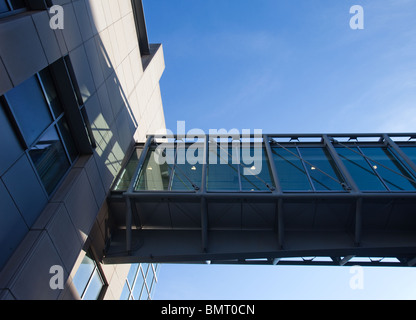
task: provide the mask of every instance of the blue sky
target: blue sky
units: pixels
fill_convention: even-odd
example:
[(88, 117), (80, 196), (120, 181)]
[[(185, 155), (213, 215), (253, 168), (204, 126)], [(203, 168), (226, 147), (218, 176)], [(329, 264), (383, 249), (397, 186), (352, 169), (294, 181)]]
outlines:
[[(261, 129), (266, 133), (415, 132), (416, 115), (416, 0), (381, 0), (377, 1), (349, 0), (174, 0), (143, 0), (150, 42), (163, 44), (166, 68), (160, 83), (167, 128), (175, 132), (177, 121), (186, 121), (186, 129), (200, 128), (207, 132), (211, 129)], [(296, 298), (416, 298), (416, 270), (398, 269), (365, 269), (366, 283), (363, 290), (350, 290), (348, 283), (351, 276), (346, 268), (327, 268), (249, 267), (185, 266), (165, 265), (161, 269), (160, 280), (155, 298), (175, 299), (200, 298), (266, 298)], [(350, 7), (357, 4), (364, 8), (364, 30), (352, 30), (348, 24), (351, 18)]]

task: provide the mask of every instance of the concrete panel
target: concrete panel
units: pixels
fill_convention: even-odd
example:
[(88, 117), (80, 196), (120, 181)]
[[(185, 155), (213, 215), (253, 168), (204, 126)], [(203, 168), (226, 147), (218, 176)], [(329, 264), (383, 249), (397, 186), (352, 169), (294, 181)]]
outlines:
[(2, 249), (0, 252), (0, 271), (23, 239), (28, 230), (28, 228), (5, 187), (3, 183), (0, 180), (0, 246)]
[(82, 170), (63, 201), (71, 219), (79, 235), (82, 242), (85, 242), (88, 235), (92, 227), (98, 212), (98, 207), (95, 200), (94, 194), (91, 188), (86, 172)]
[(88, 60), (91, 70), (93, 78), (96, 88), (100, 87), (104, 80), (104, 78), (100, 62), (100, 58), (98, 57), (98, 53), (96, 45), (95, 38), (92, 38), (87, 41), (84, 44)]
[(84, 0), (79, 0), (81, 1), (73, 1), (73, 4), (74, 10), (79, 27), (83, 42), (93, 37), (93, 33), (90, 20), (85, 2)]
[(0, 60), (0, 95), (1, 95), (13, 88), (13, 85), (11, 81), (4, 65), (1, 59)]
[(23, 155), (3, 176), (3, 181), (22, 215), (26, 223), (30, 228), (33, 224), (47, 204), (48, 199), (34, 171), (26, 155)]
[(96, 200), (97, 206), (100, 207), (105, 200), (106, 195), (106, 191), (104, 189), (96, 163), (94, 157), (90, 157), (89, 161), (88, 162), (85, 167), (85, 170), (87, 174), (94, 196)]
[(65, 269), (68, 273), (71, 271), (74, 264), (82, 248), (82, 244), (79, 238), (76, 230), (72, 222), (69, 217), (68, 213), (64, 205), (62, 203), (55, 212), (53, 217), (46, 227), (46, 229), (60, 257), (64, 264)]
[[(50, 273), (50, 268), (55, 265), (62, 266), (64, 265), (58, 254), (53, 243), (45, 231), (43, 232), (30, 253), (28, 258), (23, 265), (10, 287), (10, 290), (15, 297), (19, 300), (56, 300), (61, 293), (61, 290), (53, 290), (50, 286), (50, 281), (53, 274)], [(68, 278), (68, 274), (64, 271), (64, 279)]]
[(64, 29), (62, 29), (63, 34), (67, 47), (70, 52), (82, 44), (82, 38), (80, 30), (72, 3), (69, 3), (65, 5), (64, 4), (63, 8), (65, 15), (64, 25)]
[(61, 53), (59, 45), (53, 29), (51, 29), (49, 25), (50, 17), (46, 11), (41, 11), (32, 15), (32, 18), (36, 27), (37, 32), (41, 41), (47, 59), (49, 64), (53, 63), (55, 61), (61, 57)]

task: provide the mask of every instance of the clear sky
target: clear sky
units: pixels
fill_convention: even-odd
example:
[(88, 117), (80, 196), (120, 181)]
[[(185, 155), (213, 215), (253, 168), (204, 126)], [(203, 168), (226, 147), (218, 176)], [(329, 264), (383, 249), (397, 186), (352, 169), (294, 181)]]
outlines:
[[(416, 116), (416, 0), (336, 0), (143, 0), (150, 43), (163, 43), (166, 68), (160, 81), (167, 128), (175, 132), (177, 121), (186, 121), (186, 129), (199, 128), (207, 132), (211, 129), (262, 129), (264, 133), (411, 132), (415, 132)], [(373, 299), (416, 298), (416, 269), (365, 269), (364, 290), (352, 290), (349, 285), (351, 275), (348, 268), (253, 267), (162, 265), (155, 299), (343, 299)], [(350, 29), (350, 7), (359, 4), (364, 8), (364, 30)]]

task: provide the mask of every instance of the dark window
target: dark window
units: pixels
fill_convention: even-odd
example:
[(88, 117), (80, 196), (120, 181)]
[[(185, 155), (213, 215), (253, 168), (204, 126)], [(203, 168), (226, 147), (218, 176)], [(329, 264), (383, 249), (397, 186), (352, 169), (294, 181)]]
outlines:
[(392, 154), (388, 148), (384, 147), (380, 148), (376, 147), (361, 147), (361, 150), (365, 156), (366, 155), (369, 162), (374, 171), (378, 174), (389, 190), (414, 190), (416, 186), (414, 178), (410, 173), (393, 154)]
[(305, 191), (312, 190), (312, 187), (306, 173), (304, 165), (301, 159), (297, 149), (292, 147), (286, 148), (276, 147), (272, 148), (273, 158), (276, 168), (277, 174), (279, 179), (280, 185), (283, 191)]
[(354, 147), (344, 148), (346, 147), (340, 147), (336, 149), (344, 164), (354, 180), (360, 190), (371, 191), (381, 191), (386, 190), (386, 188), (370, 164), (366, 159), (361, 153), (358, 148)]
[(300, 147), (299, 151), (307, 169), (309, 176), (316, 191), (339, 191), (343, 190), (342, 184), (343, 180), (333, 160), (330, 156), (328, 152), (325, 148), (304, 148)]
[(71, 166), (77, 158), (79, 153), (75, 144), (69, 127), (51, 75), (48, 69), (45, 69), (5, 94), (5, 99), (9, 107), (10, 112), (14, 118), (16, 124), (16, 128), (22, 138), (24, 146), (27, 151), (48, 194), (51, 195)]
[(16, 11), (27, 8), (26, 7), (25, 2), (24, 0), (0, 0), (0, 16), (5, 15), (6, 15), (11, 12)]

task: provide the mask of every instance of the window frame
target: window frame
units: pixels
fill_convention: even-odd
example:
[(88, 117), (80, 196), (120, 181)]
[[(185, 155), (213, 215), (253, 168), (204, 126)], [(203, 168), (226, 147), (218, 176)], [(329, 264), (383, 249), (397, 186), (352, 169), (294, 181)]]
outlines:
[(79, 293), (77, 289), (75, 287), (75, 290), (78, 294), (82, 301), (85, 296), (86, 292), (87, 292), (96, 271), (102, 283), (102, 286), (96, 300), (102, 300), (104, 297), (109, 285), (102, 268), (99, 262), (93, 249), (90, 247), (85, 253), (77, 270), (74, 275), (74, 278), (80, 267), (81, 265), (83, 260), (86, 256), (92, 260), (94, 265), (94, 267), (88, 278), (88, 279), (85, 285), (82, 293)]
[[(62, 111), (59, 116), (55, 116), (52, 106), (47, 97), (47, 93), (44, 85), (41, 79), (40, 73), (43, 69), (32, 76), (40, 87), (45, 103), (50, 114), (52, 121), (39, 135), (32, 143), (28, 143), (24, 137), (22, 127), (7, 97), (7, 92), (2, 97), (3, 102), (2, 104), (11, 118), (13, 119), (12, 124), (24, 151), (27, 157), (30, 161), (31, 165), (34, 170), (36, 175), (49, 199), (53, 196), (57, 189), (68, 174), (70, 170), (79, 158), (80, 154), (79, 150), (77, 150), (77, 155), (74, 160), (72, 160), (59, 126), (60, 121), (65, 118), (65, 110)], [(43, 137), (47, 131), (52, 128), (55, 129), (66, 155), (69, 165), (69, 166), (66, 172), (59, 180), (60, 180), (51, 192), (49, 194), (42, 180), (30, 155), (30, 151), (34, 148)]]
[[(403, 190), (395, 190), (391, 189), (377, 170), (375, 170), (370, 162), (371, 156), (366, 155), (364, 151), (361, 150), (361, 148), (372, 148), (387, 149), (388, 151), (403, 168), (407, 171), (411, 178), (413, 178), (416, 182), (416, 174), (401, 157), (397, 153), (391, 146), (385, 143), (378, 141), (371, 142), (371, 141), (366, 142), (352, 141), (342, 142), (342, 145), (334, 146), (336, 150), (340, 148), (349, 150), (344, 146), (357, 149), (361, 156), (368, 165), (372, 171), (374, 175), (378, 179), (380, 183), (386, 190), (366, 190), (362, 189), (357, 185), (358, 189), (363, 193), (370, 193), (374, 192), (381, 193), (401, 193), (403, 192), (416, 193), (416, 186), (414, 190), (405, 189)], [(416, 148), (415, 144), (409, 143), (403, 142), (405, 143), (397, 143), (399, 148), (407, 146)], [(353, 175), (352, 180), (356, 181)], [(347, 168), (350, 174), (352, 173)], [(339, 155), (338, 150), (337, 153)]]

